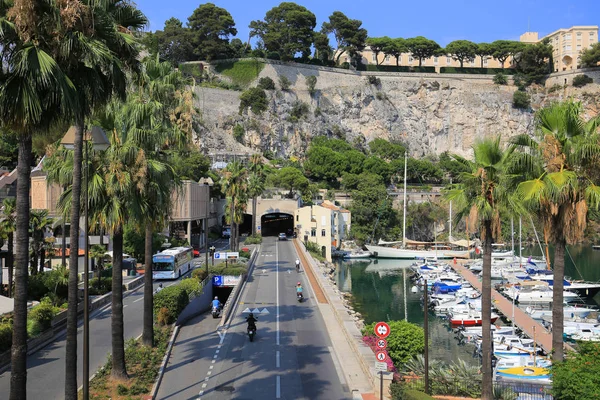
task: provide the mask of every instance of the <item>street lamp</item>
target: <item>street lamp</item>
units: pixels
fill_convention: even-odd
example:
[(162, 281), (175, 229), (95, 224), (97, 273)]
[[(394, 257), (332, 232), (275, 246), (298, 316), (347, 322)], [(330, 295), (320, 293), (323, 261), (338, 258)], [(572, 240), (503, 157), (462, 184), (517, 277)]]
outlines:
[(207, 178), (201, 178), (199, 183), (204, 185), (208, 187), (208, 195), (206, 201), (206, 214), (204, 231), (205, 237), (205, 254), (206, 276), (208, 277), (209, 270), (208, 259), (208, 231), (209, 215), (210, 193), (210, 187), (214, 185), (213, 179), (209, 177)]
[[(89, 400), (89, 299), (88, 295), (89, 285), (89, 244), (88, 199), (88, 182), (89, 184), (88, 171), (89, 154), (87, 142), (91, 141), (94, 150), (105, 150), (111, 145), (104, 131), (100, 127), (94, 126), (89, 131), (85, 131), (83, 139), (84, 151), (84, 161), (85, 165), (84, 174), (84, 234), (84, 302), (83, 349), (83, 400)], [(71, 126), (61, 141), (61, 144), (68, 149), (74, 149), (74, 145), (76, 133), (76, 128)]]

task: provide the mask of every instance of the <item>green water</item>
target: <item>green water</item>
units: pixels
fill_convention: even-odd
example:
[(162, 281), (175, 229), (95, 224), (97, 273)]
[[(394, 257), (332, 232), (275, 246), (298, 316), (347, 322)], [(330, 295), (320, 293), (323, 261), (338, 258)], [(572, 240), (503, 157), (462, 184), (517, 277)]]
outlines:
[[(409, 278), (410, 271), (405, 270), (413, 261), (379, 259), (360, 261), (338, 261), (337, 280), (340, 290), (352, 293), (354, 309), (361, 313), (366, 323), (387, 320), (399, 320), (405, 318), (405, 308), (408, 321), (423, 326), (424, 314), (421, 302), (421, 293), (410, 293), (412, 284)], [(474, 345), (460, 345), (449, 327), (448, 322), (430, 313), (430, 354), (432, 358), (448, 362), (460, 358), (472, 364), (479, 363), (478, 358), (473, 358)], [(566, 274), (574, 279), (583, 279), (589, 281), (600, 281), (600, 251), (595, 251), (589, 246), (569, 246), (568, 250), (573, 260), (567, 254)], [(523, 249), (522, 254), (540, 258), (541, 250), (537, 247)], [(588, 302), (600, 305), (600, 294)], [(404, 299), (404, 271), (406, 271), (406, 303)]]

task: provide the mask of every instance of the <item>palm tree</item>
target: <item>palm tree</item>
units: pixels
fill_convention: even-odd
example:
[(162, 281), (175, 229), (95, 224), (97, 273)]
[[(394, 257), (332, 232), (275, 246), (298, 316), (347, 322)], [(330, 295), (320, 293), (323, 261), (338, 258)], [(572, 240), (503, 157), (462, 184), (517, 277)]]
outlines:
[(248, 182), (248, 193), (252, 198), (252, 210), (253, 214), (252, 219), (252, 236), (256, 235), (256, 219), (257, 197), (261, 195), (265, 189), (264, 181), (258, 174), (253, 172), (250, 176)]
[(228, 213), (226, 216), (227, 220), (231, 225), (231, 230), (230, 247), (232, 251), (237, 251), (238, 235), (238, 231), (237, 227), (239, 219), (235, 217), (239, 214), (239, 207), (238, 203), (245, 199), (246, 199), (247, 181), (247, 172), (240, 162), (236, 161), (228, 164), (224, 171), (224, 185), (227, 198)]
[(48, 11), (47, 4), (40, 6), (28, 4), (22, 0), (16, 0), (14, 5), (11, 1), (1, 1), (0, 6), (0, 54), (2, 66), (0, 73), (0, 119), (6, 128), (18, 133), (17, 197), (15, 205), (15, 261), (16, 271), (14, 279), (15, 286), (13, 328), (11, 355), (11, 371), (10, 400), (26, 399), (27, 321), (27, 294), (29, 250), (30, 178), (32, 160), (32, 139), (34, 134), (48, 132), (49, 126), (74, 108), (74, 88), (47, 47), (49, 37), (54, 42), (61, 42), (54, 34), (59, 15)]
[(1, 230), (7, 235), (8, 245), (8, 253), (6, 259), (6, 263), (8, 270), (8, 297), (12, 297), (13, 270), (14, 246), (13, 234), (15, 230), (16, 214), (16, 198), (7, 198), (3, 200), (2, 213), (2, 220), (0, 223)]
[(597, 169), (600, 164), (600, 138), (598, 132), (600, 116), (585, 122), (581, 103), (568, 101), (561, 103), (555, 103), (538, 111), (537, 118), (537, 128), (535, 139), (523, 134), (511, 139), (520, 149), (514, 171), (521, 174), (521, 181), (518, 186), (518, 192), (525, 202), (539, 217), (543, 225), (544, 233), (554, 245), (554, 268), (552, 314), (552, 336), (553, 358), (555, 362), (562, 361), (564, 357), (563, 338), (564, 321), (563, 302), (565, 253), (566, 243), (575, 243), (581, 239), (586, 225), (588, 207), (598, 208), (600, 201), (600, 180)]
[(470, 224), (480, 223), (483, 245), (482, 296), (482, 370), (483, 374), (482, 389), (482, 399), (491, 400), (493, 396), (492, 371), (491, 324), (491, 258), (493, 238), (500, 236), (500, 208), (504, 205), (510, 203), (513, 209), (518, 207), (505, 189), (505, 174), (513, 148), (504, 150), (500, 144), (500, 137), (477, 140), (473, 146), (474, 154), (474, 160), (470, 161), (456, 155), (452, 156), (463, 165), (468, 168), (468, 172), (461, 173), (461, 182), (446, 192), (446, 198), (453, 201), (457, 210), (455, 218), (457, 222), (466, 216)]
[(38, 259), (40, 266), (38, 272), (43, 273), (43, 266), (45, 262), (45, 251), (46, 249), (45, 234), (48, 228), (52, 227), (53, 223), (53, 219), (48, 216), (48, 210), (43, 209), (39, 210), (31, 210), (30, 217), (30, 223), (32, 239), (32, 244), (31, 244), (33, 256), (32, 259), (32, 273), (37, 273)]

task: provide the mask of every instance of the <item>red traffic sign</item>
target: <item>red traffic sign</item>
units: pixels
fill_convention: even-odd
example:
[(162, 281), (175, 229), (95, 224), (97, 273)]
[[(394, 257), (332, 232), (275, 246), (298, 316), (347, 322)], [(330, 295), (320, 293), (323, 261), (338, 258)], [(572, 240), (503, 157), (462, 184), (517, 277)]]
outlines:
[(387, 341), (384, 339), (378, 339), (376, 343), (376, 347), (379, 349), (385, 349), (387, 346)]
[(376, 359), (380, 362), (385, 362), (387, 357), (387, 354), (383, 351), (378, 351), (376, 354)]
[(384, 322), (379, 322), (375, 325), (374, 330), (374, 332), (378, 337), (383, 339), (389, 336), (390, 332), (391, 332), (390, 328), (388, 324)]

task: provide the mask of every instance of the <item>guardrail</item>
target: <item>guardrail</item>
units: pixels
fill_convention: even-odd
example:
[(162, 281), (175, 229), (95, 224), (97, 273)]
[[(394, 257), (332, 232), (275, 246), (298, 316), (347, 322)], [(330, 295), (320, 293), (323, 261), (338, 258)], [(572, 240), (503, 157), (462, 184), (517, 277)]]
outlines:
[(219, 325), (217, 329), (221, 328), (225, 323), (229, 320), (232, 307), (232, 305), (236, 303), (243, 286), (247, 278), (247, 277), (251, 275), (258, 252), (258, 248), (254, 248), (253, 252), (248, 263), (248, 270), (246, 274), (242, 276), (242, 279), (232, 292), (225, 304), (223, 308), (221, 323)]

